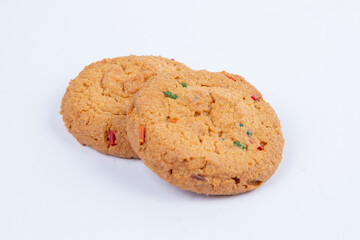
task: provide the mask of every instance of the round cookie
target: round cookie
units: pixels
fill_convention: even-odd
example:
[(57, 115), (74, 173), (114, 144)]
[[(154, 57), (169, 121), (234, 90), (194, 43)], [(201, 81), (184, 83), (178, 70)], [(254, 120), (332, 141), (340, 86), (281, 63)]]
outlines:
[(231, 195), (252, 190), (259, 186), (273, 175), (281, 161), (284, 142), (278, 117), (269, 104), (263, 100), (260, 92), (241, 77), (224, 72), (220, 73), (212, 73), (205, 71), (193, 71), (159, 75), (146, 82), (143, 87), (132, 99), (132, 103), (127, 116), (127, 131), (130, 143), (135, 151), (145, 164), (159, 176), (173, 185), (186, 190), (209, 195)]
[(188, 67), (178, 62), (158, 56), (128, 56), (119, 58), (107, 59), (93, 63), (88, 66), (73, 80), (71, 80), (61, 103), (61, 113), (65, 124), (70, 133), (83, 145), (89, 146), (102, 153), (127, 158), (137, 158), (136, 154), (132, 149), (126, 135), (126, 114), (129, 104), (131, 96), (138, 91), (146, 80), (153, 76), (163, 72), (191, 71)]

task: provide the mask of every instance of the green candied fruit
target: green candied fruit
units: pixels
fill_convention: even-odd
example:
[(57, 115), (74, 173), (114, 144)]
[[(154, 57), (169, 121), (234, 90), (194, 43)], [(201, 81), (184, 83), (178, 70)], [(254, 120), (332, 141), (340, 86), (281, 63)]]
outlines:
[(165, 96), (173, 99), (177, 99), (178, 97), (179, 96), (175, 95), (168, 91), (165, 91), (164, 94)]
[(237, 141), (234, 141), (233, 144), (238, 147), (242, 149), (246, 149), (247, 148), (246, 145), (242, 144)]

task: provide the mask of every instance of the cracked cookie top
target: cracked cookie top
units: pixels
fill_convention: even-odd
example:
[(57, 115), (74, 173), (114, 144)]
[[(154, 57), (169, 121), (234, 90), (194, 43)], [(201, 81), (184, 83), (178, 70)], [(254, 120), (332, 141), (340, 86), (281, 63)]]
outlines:
[(256, 188), (272, 176), (276, 170), (281, 160), (284, 142), (278, 117), (270, 105), (264, 101), (260, 92), (240, 76), (224, 72), (218, 73), (213, 73), (205, 71), (179, 71), (174, 73), (157, 75), (150, 80), (134, 95), (127, 117), (127, 131), (130, 142), (135, 151), (149, 168), (166, 181), (180, 188), (203, 194), (220, 195), (230, 195), (248, 191)]
[(82, 144), (90, 146), (100, 152), (120, 157), (131, 158), (137, 156), (131, 147), (126, 135), (126, 114), (129, 104), (131, 96), (138, 91), (146, 80), (153, 76), (163, 72), (192, 71), (184, 65), (176, 61), (161, 57), (153, 56), (129, 56), (103, 60), (89, 65), (73, 80), (71, 80), (61, 103), (61, 113), (65, 124), (70, 133)]

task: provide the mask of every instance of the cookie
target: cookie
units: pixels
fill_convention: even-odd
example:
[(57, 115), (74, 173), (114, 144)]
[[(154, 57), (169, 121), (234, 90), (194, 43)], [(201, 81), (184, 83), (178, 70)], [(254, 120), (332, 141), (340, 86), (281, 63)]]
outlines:
[(163, 72), (190, 71), (188, 67), (176, 61), (156, 56), (129, 56), (110, 59), (106, 59), (89, 65), (73, 80), (71, 80), (61, 103), (61, 112), (65, 125), (70, 133), (83, 145), (89, 146), (102, 153), (127, 158), (137, 158), (136, 154), (132, 149), (127, 138), (126, 131), (126, 114), (129, 104), (131, 96), (139, 90), (144, 82), (153, 76)]
[(132, 147), (145, 164), (161, 178), (182, 189), (208, 195), (232, 195), (252, 190), (258, 187), (273, 175), (281, 161), (284, 142), (279, 119), (270, 105), (264, 101), (260, 92), (240, 76), (227, 73), (212, 73), (205, 71), (192, 72), (178, 72), (171, 74), (158, 75), (146, 83), (134, 96), (127, 117), (127, 134)]

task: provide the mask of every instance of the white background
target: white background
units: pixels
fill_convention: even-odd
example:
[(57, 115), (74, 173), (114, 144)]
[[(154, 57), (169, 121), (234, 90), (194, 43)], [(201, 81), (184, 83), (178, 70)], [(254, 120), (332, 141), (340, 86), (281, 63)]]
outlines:
[[(0, 0), (0, 239), (67, 239), (328, 239), (360, 239), (360, 185), (360, 135), (360, 0), (318, 1), (311, 0), (289, 1), (98, 1), (8, 1)], [(62, 122), (59, 109), (62, 96), (70, 79), (75, 78), (85, 65), (106, 57), (126, 56), (130, 54), (142, 55), (151, 54), (176, 59), (195, 69), (222, 70), (241, 74), (261, 91), (277, 112), (281, 121), (286, 142), (283, 161), (275, 175), (258, 189), (252, 192), (232, 197), (208, 197), (179, 190), (156, 176), (139, 160), (120, 159), (100, 154), (89, 148), (81, 146), (67, 131)]]

